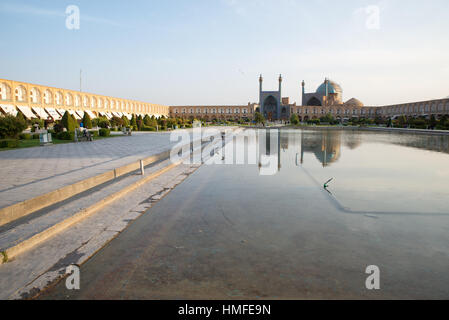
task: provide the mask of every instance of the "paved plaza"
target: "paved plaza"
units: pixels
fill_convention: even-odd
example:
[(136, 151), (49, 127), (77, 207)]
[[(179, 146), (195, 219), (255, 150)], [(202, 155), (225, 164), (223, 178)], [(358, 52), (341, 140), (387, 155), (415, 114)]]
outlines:
[(5, 151), (0, 152), (0, 208), (8, 206), (32, 198), (59, 188), (122, 166), (152, 155), (168, 150), (176, 143), (170, 143), (170, 133), (135, 133), (131, 136), (125, 136), (99, 140), (92, 142), (74, 143)]

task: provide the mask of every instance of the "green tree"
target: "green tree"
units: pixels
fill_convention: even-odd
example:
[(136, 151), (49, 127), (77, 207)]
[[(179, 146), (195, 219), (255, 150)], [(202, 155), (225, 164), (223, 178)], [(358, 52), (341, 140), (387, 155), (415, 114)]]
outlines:
[(256, 112), (254, 118), (255, 122), (259, 124), (260, 123), (265, 123), (265, 119), (263, 115), (260, 112)]
[(128, 118), (124, 115), (122, 117), (123, 122), (123, 126), (128, 127), (130, 126), (130, 123)]
[(398, 117), (397, 122), (399, 127), (405, 127), (407, 124), (407, 118), (403, 115), (402, 115)]
[(294, 112), (291, 116), (290, 121), (293, 125), (298, 125), (299, 123), (299, 118), (297, 114), (295, 113)]
[(335, 124), (336, 122), (335, 118), (331, 115), (333, 114), (327, 113), (325, 116), (320, 118), (320, 122), (323, 123)]
[(432, 127), (432, 129), (436, 127), (437, 123), (437, 121), (434, 115), (432, 114), (430, 118), (429, 125), (431, 129)]
[(121, 127), (125, 124), (124, 123), (123, 119), (115, 116), (114, 115), (110, 121), (110, 124), (114, 127)]
[(105, 117), (100, 117), (97, 119), (97, 123), (98, 127), (106, 129), (110, 127), (111, 125), (109, 120)]
[(135, 132), (138, 128), (137, 127), (137, 122), (136, 115), (134, 114), (132, 114), (131, 123), (132, 124), (130, 124), (134, 131), (135, 129)]
[(63, 116), (61, 120), (62, 125), (66, 128), (68, 132), (74, 132), (77, 127), (77, 126), (74, 119), (70, 114), (68, 111), (66, 111)]
[(92, 121), (88, 113), (86, 112), (84, 112), (83, 120), (82, 120), (84, 128), (91, 129), (92, 129)]
[(11, 115), (7, 115), (5, 116), (0, 116), (0, 138), (12, 138), (16, 139), (18, 136), (27, 126), (26, 122), (23, 117), (15, 117)]

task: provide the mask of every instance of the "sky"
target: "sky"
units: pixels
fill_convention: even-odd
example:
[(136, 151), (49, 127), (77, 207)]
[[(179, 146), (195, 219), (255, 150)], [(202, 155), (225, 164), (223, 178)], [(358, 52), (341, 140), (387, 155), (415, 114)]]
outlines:
[[(1, 0), (0, 5), (0, 78), (27, 82), (75, 90), (79, 90), (80, 69), (82, 69), (82, 91), (167, 105), (239, 105), (258, 101), (259, 73), (264, 75), (264, 90), (277, 90), (279, 73), (283, 76), (283, 96), (289, 96), (291, 102), (301, 103), (301, 80), (306, 81), (306, 92), (314, 92), (327, 76), (342, 86), (344, 101), (356, 97), (366, 105), (375, 106), (443, 98), (449, 96), (449, 0), (383, 0), (379, 1), (279, 0), (83, 0)], [(66, 7), (76, 5), (80, 11), (80, 29), (66, 28)]]

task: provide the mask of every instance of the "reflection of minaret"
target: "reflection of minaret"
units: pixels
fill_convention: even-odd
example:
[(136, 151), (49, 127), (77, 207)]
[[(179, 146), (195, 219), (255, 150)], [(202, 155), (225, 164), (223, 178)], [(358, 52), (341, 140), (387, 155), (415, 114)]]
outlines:
[(326, 167), (327, 165), (327, 134), (323, 134), (322, 146), (323, 156), (324, 154), (323, 160), (323, 164), (322, 162), (323, 167)]
[(279, 99), (277, 113), (277, 119), (280, 119), (281, 113), (282, 97), (282, 75), (279, 75)]
[(301, 164), (303, 164), (304, 152), (304, 132), (301, 132)]
[(280, 128), (278, 128), (278, 133), (277, 131), (278, 139), (278, 171), (280, 171), (281, 165), (281, 139)]

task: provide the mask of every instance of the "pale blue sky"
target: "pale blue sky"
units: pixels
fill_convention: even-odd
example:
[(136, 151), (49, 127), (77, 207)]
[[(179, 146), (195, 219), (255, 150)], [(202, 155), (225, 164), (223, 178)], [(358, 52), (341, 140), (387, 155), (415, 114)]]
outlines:
[[(265, 89), (276, 89), (278, 74), (282, 73), (284, 80), (283, 94), (300, 103), (300, 81), (305, 79), (307, 92), (314, 91), (326, 76), (342, 85), (345, 101), (355, 96), (368, 105), (380, 105), (445, 97), (449, 95), (449, 0), (418, 1), (414, 0), (353, 1), (247, 0), (206, 0), (114, 1), (110, 0), (50, 1), (1, 0), (0, 5), (0, 78), (30, 82), (71, 89), (79, 89), (79, 69), (83, 69), (83, 91), (169, 105), (238, 104), (258, 101), (258, 75), (263, 72)], [(65, 26), (65, 8), (72, 4), (80, 6), (81, 24), (80, 30), (68, 30)], [(380, 8), (380, 28), (376, 30), (366, 28), (367, 15), (364, 8), (373, 4)]]

